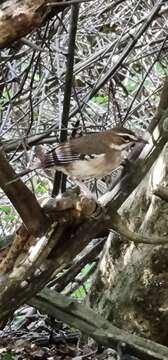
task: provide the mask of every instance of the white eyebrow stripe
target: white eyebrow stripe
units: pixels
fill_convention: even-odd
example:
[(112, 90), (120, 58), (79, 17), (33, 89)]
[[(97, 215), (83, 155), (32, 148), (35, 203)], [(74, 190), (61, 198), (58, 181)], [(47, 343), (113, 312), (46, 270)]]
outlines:
[(122, 136), (120, 137), (127, 136), (131, 138), (129, 139), (136, 140), (137, 140), (137, 137), (132, 134), (124, 133), (117, 133), (117, 135)]

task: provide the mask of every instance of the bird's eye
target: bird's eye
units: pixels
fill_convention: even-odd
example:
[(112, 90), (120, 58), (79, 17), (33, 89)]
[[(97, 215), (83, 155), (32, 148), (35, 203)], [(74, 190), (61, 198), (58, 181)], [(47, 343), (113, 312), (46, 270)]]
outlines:
[(130, 142), (130, 137), (126, 135), (124, 136), (123, 137), (124, 141), (126, 142)]

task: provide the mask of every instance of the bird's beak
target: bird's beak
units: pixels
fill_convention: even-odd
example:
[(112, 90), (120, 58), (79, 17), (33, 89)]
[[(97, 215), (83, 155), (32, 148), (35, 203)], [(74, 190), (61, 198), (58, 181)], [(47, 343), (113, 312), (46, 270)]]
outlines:
[(137, 139), (137, 143), (138, 142), (145, 144), (149, 144), (150, 143), (146, 140), (140, 137)]

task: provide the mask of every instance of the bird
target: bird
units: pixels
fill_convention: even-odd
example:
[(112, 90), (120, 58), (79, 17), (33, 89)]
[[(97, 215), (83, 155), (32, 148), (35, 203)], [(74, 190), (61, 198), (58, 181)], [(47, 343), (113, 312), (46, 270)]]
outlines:
[(23, 171), (17, 174), (17, 178), (25, 175), (34, 170), (42, 168), (44, 169), (53, 168), (56, 170), (60, 171), (71, 178), (83, 179), (94, 178), (98, 179), (110, 174), (114, 169), (118, 168), (128, 151), (138, 142), (146, 144), (148, 142), (141, 137), (137, 136), (132, 130), (122, 127), (113, 127), (111, 129), (99, 132), (92, 133), (72, 139), (64, 143), (57, 144), (54, 148), (46, 152), (43, 156), (41, 160), (39, 160)]

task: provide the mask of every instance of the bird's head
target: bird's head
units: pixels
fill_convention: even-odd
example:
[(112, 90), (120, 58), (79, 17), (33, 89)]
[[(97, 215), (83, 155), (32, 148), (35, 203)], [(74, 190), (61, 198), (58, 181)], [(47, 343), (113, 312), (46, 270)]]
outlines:
[(115, 150), (124, 150), (128, 149), (132, 147), (137, 143), (141, 143), (146, 144), (149, 142), (142, 137), (138, 136), (131, 130), (124, 128), (116, 127), (112, 129), (111, 132), (112, 138), (111, 136), (112, 142), (111, 140), (110, 148), (114, 149)]

